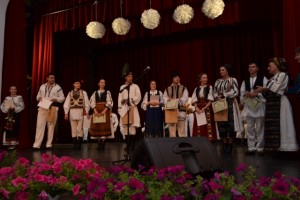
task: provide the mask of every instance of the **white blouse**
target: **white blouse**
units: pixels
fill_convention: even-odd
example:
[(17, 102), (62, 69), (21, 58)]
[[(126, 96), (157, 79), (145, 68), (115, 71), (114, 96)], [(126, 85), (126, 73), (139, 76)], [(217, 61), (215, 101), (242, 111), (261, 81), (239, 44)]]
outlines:
[(14, 112), (17, 113), (21, 112), (25, 107), (24, 102), (22, 96), (18, 95), (14, 97), (10, 96), (7, 96), (1, 105), (1, 109), (3, 113), (7, 113), (9, 109), (9, 105), (7, 105), (12, 103), (10, 102), (12, 102), (14, 106)]

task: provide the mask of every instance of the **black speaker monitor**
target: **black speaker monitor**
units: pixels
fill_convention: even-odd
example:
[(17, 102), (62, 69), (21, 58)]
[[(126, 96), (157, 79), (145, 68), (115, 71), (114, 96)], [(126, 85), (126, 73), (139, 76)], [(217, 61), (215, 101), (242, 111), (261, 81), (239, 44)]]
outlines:
[(206, 137), (178, 137), (174, 138), (147, 138), (143, 139), (141, 143), (135, 152), (132, 161), (132, 167), (137, 169), (139, 164), (146, 167), (146, 168), (150, 168), (151, 166), (155, 166), (159, 168), (164, 168), (169, 166), (184, 165), (189, 173), (194, 174), (202, 174), (210, 175), (217, 171), (222, 171), (221, 162), (214, 148), (210, 142)]

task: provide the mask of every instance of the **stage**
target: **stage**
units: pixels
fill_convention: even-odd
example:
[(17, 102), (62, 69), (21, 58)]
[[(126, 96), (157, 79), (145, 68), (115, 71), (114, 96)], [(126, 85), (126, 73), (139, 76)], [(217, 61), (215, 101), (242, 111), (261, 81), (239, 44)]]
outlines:
[[(218, 143), (212, 143), (213, 147), (216, 151), (218, 156), (220, 157), (223, 169), (235, 175), (235, 167), (242, 163), (255, 167), (257, 172), (257, 177), (270, 176), (279, 171), (287, 176), (300, 178), (300, 172), (299, 168), (300, 164), (300, 159), (299, 152), (280, 152), (266, 153), (263, 155), (244, 155), (247, 148), (245, 145), (235, 145), (232, 154), (226, 154), (222, 153), (222, 144)], [(104, 167), (107, 168), (113, 165), (111, 162), (124, 159), (124, 151), (125, 143), (123, 142), (108, 141), (105, 145), (105, 150), (98, 150), (95, 142), (84, 143), (81, 150), (72, 150), (72, 144), (54, 144), (52, 149), (50, 150), (43, 149), (39, 151), (33, 151), (32, 149), (18, 150), (18, 156), (22, 156), (32, 161), (40, 161), (42, 153), (48, 153), (59, 157), (64, 156), (69, 156), (78, 159), (84, 159), (91, 158), (95, 162)], [(127, 161), (124, 166), (130, 167), (131, 163)]]

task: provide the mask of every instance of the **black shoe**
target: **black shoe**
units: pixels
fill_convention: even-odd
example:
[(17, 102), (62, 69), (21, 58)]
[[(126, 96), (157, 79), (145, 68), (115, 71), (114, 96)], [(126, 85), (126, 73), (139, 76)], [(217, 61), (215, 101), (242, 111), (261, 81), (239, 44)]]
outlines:
[(223, 153), (226, 153), (228, 148), (229, 148), (229, 145), (224, 143), (223, 144), (222, 149)]
[(52, 147), (46, 147), (46, 150), (52, 150)]
[(233, 144), (228, 144), (228, 148), (227, 148), (225, 153), (231, 154), (233, 149)]
[(251, 150), (247, 150), (245, 153), (245, 155), (255, 155), (255, 151), (253, 150), (249, 151)]
[(39, 148), (33, 147), (32, 150), (35, 151), (39, 151), (41, 149)]

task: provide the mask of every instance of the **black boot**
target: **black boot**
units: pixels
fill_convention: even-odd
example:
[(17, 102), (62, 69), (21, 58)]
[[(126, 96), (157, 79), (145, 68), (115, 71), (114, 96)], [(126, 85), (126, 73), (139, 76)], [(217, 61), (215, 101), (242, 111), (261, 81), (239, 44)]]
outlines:
[(135, 150), (136, 140), (136, 135), (132, 135), (132, 139), (130, 140), (132, 140), (131, 145), (131, 149), (129, 150), (134, 151)]
[(104, 139), (100, 139), (98, 140), (97, 149), (101, 150), (104, 150)]
[(97, 149), (100, 150), (101, 148), (102, 143), (102, 139), (98, 139), (97, 145)]
[(228, 144), (227, 143), (223, 143), (222, 150), (223, 153), (226, 153), (228, 148)]
[(127, 152), (129, 151), (130, 145), (131, 139), (130, 141), (130, 136), (125, 135), (127, 136), (125, 136), (125, 140), (126, 146), (124, 147), (124, 151)]
[(83, 140), (83, 137), (78, 137), (78, 142), (77, 149), (80, 150), (81, 149), (81, 145)]
[(231, 153), (232, 153), (233, 148), (233, 144), (231, 143), (227, 145), (229, 146), (228, 147), (226, 153), (230, 154)]
[(102, 140), (101, 150), (104, 150), (105, 148), (105, 139)]
[(73, 149), (77, 149), (77, 145), (78, 141), (77, 143), (77, 137), (74, 137), (72, 138), (73, 142)]

